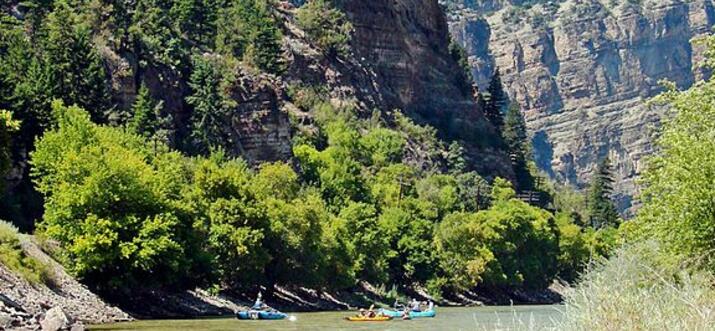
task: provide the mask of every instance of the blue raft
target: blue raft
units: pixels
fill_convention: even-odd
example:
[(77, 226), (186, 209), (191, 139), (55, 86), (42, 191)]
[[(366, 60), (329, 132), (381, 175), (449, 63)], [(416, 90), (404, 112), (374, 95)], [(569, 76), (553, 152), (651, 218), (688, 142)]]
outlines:
[[(432, 318), (436, 316), (436, 311), (433, 309), (425, 311), (409, 311), (409, 318)], [(387, 309), (381, 309), (380, 311), (383, 315), (388, 316), (395, 318), (401, 318), (405, 315), (403, 311), (398, 311)]]
[(241, 311), (237, 313), (237, 318), (241, 320), (278, 320), (286, 318), (287, 314), (277, 311), (267, 311), (250, 310), (246, 311)]

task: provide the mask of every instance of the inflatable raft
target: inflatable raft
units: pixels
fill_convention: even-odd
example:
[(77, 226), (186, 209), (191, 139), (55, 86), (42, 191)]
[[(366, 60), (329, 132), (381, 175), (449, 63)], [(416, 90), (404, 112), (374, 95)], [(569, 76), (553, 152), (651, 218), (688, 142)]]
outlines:
[(278, 320), (283, 319), (287, 317), (287, 315), (281, 312), (277, 311), (264, 311), (251, 310), (247, 311), (242, 311), (237, 313), (237, 318), (243, 320)]
[[(433, 308), (432, 310), (422, 311), (409, 311), (409, 318), (432, 318), (436, 316), (436, 312)], [(402, 318), (404, 315), (404, 311), (398, 311), (386, 309), (381, 309), (380, 312), (381, 314), (395, 318)]]

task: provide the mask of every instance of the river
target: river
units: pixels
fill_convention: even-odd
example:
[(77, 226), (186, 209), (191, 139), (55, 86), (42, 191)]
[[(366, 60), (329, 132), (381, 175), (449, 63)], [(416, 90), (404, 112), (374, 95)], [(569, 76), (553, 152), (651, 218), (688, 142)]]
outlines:
[(391, 331), (452, 330), (476, 330), (481, 331), (504, 330), (551, 330), (561, 315), (560, 306), (499, 306), (495, 307), (457, 308), (437, 308), (437, 317), (426, 319), (416, 319), (409, 321), (395, 320), (387, 322), (348, 322), (343, 319), (355, 312), (343, 312), (293, 313), (294, 321), (287, 320), (275, 321), (243, 321), (232, 318), (199, 319), (187, 320), (151, 320), (111, 324), (88, 327), (92, 330), (150, 330), (163, 331), (186, 330), (209, 331), (237, 330), (248, 331), (337, 330), (387, 330)]

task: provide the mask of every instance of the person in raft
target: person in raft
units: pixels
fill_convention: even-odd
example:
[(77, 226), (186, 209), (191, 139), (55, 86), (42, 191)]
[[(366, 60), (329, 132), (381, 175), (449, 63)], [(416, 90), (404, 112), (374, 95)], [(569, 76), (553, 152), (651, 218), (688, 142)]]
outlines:
[(374, 304), (370, 306), (371, 307), (367, 310), (366, 310), (363, 308), (362, 307), (359, 311), (359, 316), (362, 317), (373, 318), (377, 316), (377, 315), (374, 309)]
[(420, 312), (420, 303), (418, 300), (414, 299), (413, 298), (410, 304), (410, 309), (415, 312)]
[(253, 310), (259, 310), (257, 311), (264, 310), (270, 310), (270, 306), (269, 308), (262, 300), (262, 294), (263, 293), (259, 292), (256, 300), (254, 304), (251, 308)]

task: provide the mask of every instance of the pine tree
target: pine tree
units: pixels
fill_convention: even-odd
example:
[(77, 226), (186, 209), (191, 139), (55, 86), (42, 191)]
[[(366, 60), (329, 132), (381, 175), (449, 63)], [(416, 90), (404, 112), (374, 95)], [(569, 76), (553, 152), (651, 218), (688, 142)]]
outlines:
[(611, 197), (613, 190), (614, 179), (613, 178), (610, 159), (606, 157), (599, 163), (595, 173), (590, 183), (588, 194), (588, 205), (589, 217), (591, 226), (597, 229), (614, 226), (618, 226), (619, 222), (619, 216)]
[(474, 85), (472, 76), (471, 67), (469, 63), (467, 54), (464, 48), (459, 44), (453, 40), (450, 40), (448, 49), (451, 56), (457, 63), (461, 70), (458, 74), (460, 89), (466, 93), (472, 92), (473, 85)]
[(223, 55), (229, 55), (242, 60), (259, 69), (270, 73), (279, 74), (283, 71), (284, 67), (282, 56), (281, 40), (282, 36), (277, 24), (270, 11), (270, 3), (260, 0), (235, 1), (233, 6), (224, 11), (218, 21), (218, 31), (216, 43), (217, 48)]
[(217, 0), (176, 0), (170, 11), (172, 17), (172, 21), (176, 24), (178, 30), (191, 40), (202, 46), (213, 47), (213, 37), (216, 33), (216, 23), (219, 11), (225, 4), (225, 1)]
[(75, 104), (90, 111), (92, 118), (96, 123), (104, 120), (106, 112), (110, 112), (111, 100), (107, 77), (101, 58), (91, 41), (89, 28), (77, 22), (77, 16), (65, 1), (57, 1), (53, 12), (48, 15), (47, 26), (48, 34), (46, 44), (46, 62), (52, 73), (52, 80), (55, 85), (54, 91), (56, 97), (64, 100), (66, 104)]
[(280, 32), (272, 18), (268, 15), (262, 15), (258, 21), (258, 29), (254, 31), (250, 38), (251, 42), (244, 57), (247, 62), (252, 64), (257, 68), (270, 73), (279, 74), (283, 71), (284, 67), (281, 55), (282, 51), (280, 40), (281, 36)]
[(516, 103), (512, 103), (507, 111), (502, 132), (502, 136), (511, 160), (517, 179), (517, 187), (521, 190), (533, 189), (533, 178), (528, 168), (528, 163), (531, 158), (531, 150), (525, 121), (520, 109), (520, 106)]
[(486, 101), (485, 115), (491, 124), (498, 129), (502, 128), (504, 120), (503, 117), (503, 113), (508, 101), (508, 97), (503, 88), (500, 71), (497, 67), (497, 69), (492, 77), (487, 91), (488, 93), (488, 98)]
[(192, 90), (192, 94), (186, 98), (187, 103), (193, 107), (193, 112), (191, 116), (191, 136), (192, 140), (191, 144), (195, 153), (200, 154), (208, 154), (211, 148), (224, 146), (228, 141), (225, 132), (224, 127), (227, 120), (228, 114), (221, 91), (221, 75), (219, 63), (214, 59), (198, 56), (193, 59), (194, 67), (190, 78), (189, 85)]
[(142, 84), (132, 109), (133, 116), (128, 125), (129, 130), (137, 134), (146, 138), (168, 144), (171, 142), (173, 134), (172, 123), (172, 117), (164, 112), (162, 100), (158, 102), (151, 97), (149, 90), (144, 84)]
[(174, 1), (160, 0), (137, 0), (130, 29), (130, 35), (137, 41), (143, 61), (139, 63), (143, 66), (162, 66), (174, 70), (179, 74), (178, 69), (189, 65), (190, 59), (185, 39), (181, 37), (181, 33), (172, 19), (171, 10)]
[(466, 170), (467, 164), (465, 157), (465, 151), (461, 144), (455, 141), (450, 144), (448, 148), (447, 159), (447, 164), (449, 169), (451, 173), (461, 173)]

